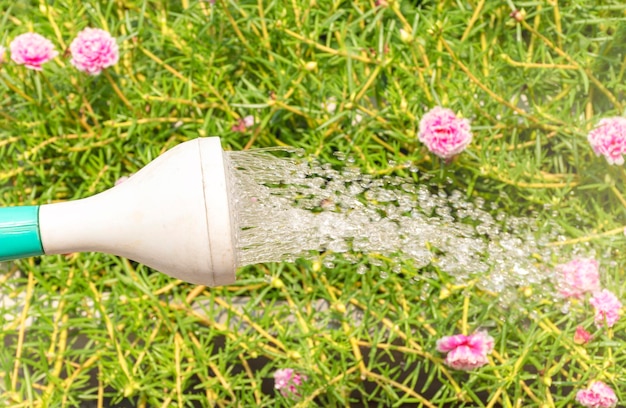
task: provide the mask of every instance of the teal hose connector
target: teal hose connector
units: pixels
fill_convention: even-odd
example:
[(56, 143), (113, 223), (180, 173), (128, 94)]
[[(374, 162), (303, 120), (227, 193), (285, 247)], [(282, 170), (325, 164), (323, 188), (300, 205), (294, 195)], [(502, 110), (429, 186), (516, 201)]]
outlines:
[(40, 236), (39, 227), (39, 206), (25, 206), (23, 207), (12, 207), (0, 208), (0, 261), (3, 261), (33, 256), (43, 255), (43, 249)]

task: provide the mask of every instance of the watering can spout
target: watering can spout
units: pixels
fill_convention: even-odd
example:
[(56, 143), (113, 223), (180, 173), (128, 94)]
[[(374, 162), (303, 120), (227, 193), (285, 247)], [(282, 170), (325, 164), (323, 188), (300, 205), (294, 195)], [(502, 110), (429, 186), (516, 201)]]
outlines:
[[(231, 209), (229, 173), (218, 137), (194, 139), (177, 146), (159, 157), (121, 184), (95, 196), (79, 200), (32, 207), (0, 208), (0, 248), (2, 248), (4, 232), (2, 211), (21, 212), (18, 223), (5, 221), (14, 237), (21, 236), (21, 248), (0, 249), (0, 260), (43, 254), (61, 254), (73, 252), (104, 252), (128, 258), (184, 281), (211, 286), (227, 285), (234, 282), (236, 263), (234, 216)], [(15, 234), (16, 227), (23, 233)]]

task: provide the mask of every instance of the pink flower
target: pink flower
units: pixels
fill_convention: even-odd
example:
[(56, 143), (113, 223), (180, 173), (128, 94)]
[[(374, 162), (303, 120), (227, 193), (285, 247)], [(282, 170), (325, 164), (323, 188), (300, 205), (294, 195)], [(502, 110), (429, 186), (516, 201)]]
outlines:
[(619, 318), (619, 312), (623, 304), (618, 299), (611, 291), (605, 289), (600, 292), (597, 292), (589, 301), (595, 310), (595, 318), (594, 320), (597, 327), (602, 327), (606, 321), (607, 327), (611, 327), (616, 323)]
[(626, 154), (626, 118), (618, 117), (601, 119), (597, 126), (588, 134), (588, 140), (590, 144), (597, 156), (603, 155), (609, 164), (613, 164), (620, 165), (624, 164), (624, 159), (623, 155)]
[(607, 408), (616, 407), (618, 400), (612, 388), (600, 381), (594, 381), (588, 389), (578, 391), (576, 395), (576, 401), (588, 408)]
[(587, 344), (592, 339), (592, 335), (581, 326), (577, 326), (573, 339), (574, 343), (581, 345)]
[(600, 285), (598, 263), (595, 259), (589, 258), (577, 258), (567, 263), (558, 265), (555, 268), (558, 273), (558, 285), (562, 296), (569, 297), (580, 298), (587, 292), (592, 293), (600, 290)]
[(105, 30), (94, 28), (86, 28), (78, 33), (77, 37), (71, 43), (69, 48), (72, 56), (71, 63), (80, 71), (85, 72), (91, 75), (98, 75), (104, 69), (117, 63), (119, 58), (118, 46), (115, 39)]
[(307, 377), (296, 372), (290, 368), (276, 370), (274, 374), (275, 385), (275, 389), (279, 390), (283, 396), (290, 397), (299, 397), (300, 395), (298, 391), (299, 386), (301, 386), (303, 382), (307, 380)]
[(448, 353), (444, 361), (449, 366), (455, 369), (462, 370), (471, 370), (482, 366), (488, 363), (487, 356), (493, 349), (494, 343), (494, 339), (485, 332), (480, 331), (468, 336), (460, 334), (451, 336), (444, 337), (438, 340), (436, 348), (440, 352)]
[(255, 116), (249, 115), (245, 117), (238, 120), (237, 124), (233, 125), (230, 129), (234, 132), (238, 132), (242, 133), (246, 131), (246, 129), (253, 126), (256, 122)]
[(16, 64), (24, 65), (28, 68), (40, 71), (42, 70), (42, 64), (46, 63), (57, 56), (58, 52), (54, 50), (54, 46), (52, 42), (39, 34), (35, 33), (25, 33), (14, 38), (10, 45), (11, 58)]
[(457, 117), (452, 110), (437, 106), (425, 114), (420, 121), (418, 136), (419, 140), (425, 144), (430, 151), (440, 157), (447, 159), (459, 154), (468, 146), (472, 139), (472, 135), (469, 120)]

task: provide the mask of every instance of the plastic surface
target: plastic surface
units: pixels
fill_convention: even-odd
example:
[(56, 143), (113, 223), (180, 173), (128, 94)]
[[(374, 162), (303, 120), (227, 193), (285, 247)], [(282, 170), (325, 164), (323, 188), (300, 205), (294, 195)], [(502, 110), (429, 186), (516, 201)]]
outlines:
[(0, 261), (3, 261), (25, 257), (42, 255), (43, 251), (39, 233), (38, 213), (39, 211), (39, 206), (25, 206), (21, 207), (10, 207), (0, 208)]
[(212, 286), (229, 284), (235, 281), (235, 250), (228, 196), (228, 185), (219, 138), (199, 138), (180, 144), (163, 154), (120, 185), (90, 198), (69, 202), (40, 206), (40, 228), (42, 245), (46, 254), (78, 252), (105, 252), (128, 258), (185, 281)]
[(200, 149), (204, 197), (206, 212), (208, 239), (210, 251), (214, 285), (220, 286), (234, 283), (234, 271), (236, 263), (234, 224), (234, 217), (231, 210), (230, 189), (230, 184), (223, 151), (222, 151), (219, 138), (206, 138), (201, 140), (201, 149)]

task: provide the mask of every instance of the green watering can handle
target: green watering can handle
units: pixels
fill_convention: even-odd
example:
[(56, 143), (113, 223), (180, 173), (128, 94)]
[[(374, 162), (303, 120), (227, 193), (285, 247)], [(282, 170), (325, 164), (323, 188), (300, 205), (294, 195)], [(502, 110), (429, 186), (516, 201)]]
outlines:
[(39, 230), (39, 206), (24, 206), (20, 207), (10, 207), (0, 208), (0, 261), (4, 261), (33, 256), (43, 255), (43, 250)]

